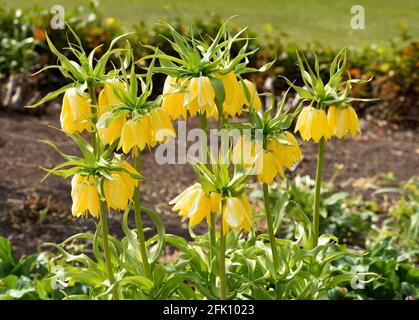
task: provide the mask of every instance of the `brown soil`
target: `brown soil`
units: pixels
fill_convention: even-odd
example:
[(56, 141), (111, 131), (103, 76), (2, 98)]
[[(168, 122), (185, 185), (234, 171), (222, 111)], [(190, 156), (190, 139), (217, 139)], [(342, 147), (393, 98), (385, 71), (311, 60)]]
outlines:
[[(48, 146), (38, 141), (44, 139), (49, 139), (63, 151), (71, 154), (77, 152), (72, 143), (60, 132), (49, 126), (58, 126), (59, 115), (57, 105), (45, 115), (38, 117), (21, 114), (0, 112), (0, 234), (11, 240), (18, 253), (30, 253), (46, 241), (59, 242), (76, 233), (95, 229), (93, 219), (74, 219), (69, 212), (70, 202), (70, 182), (58, 177), (52, 176), (40, 183), (44, 173), (39, 166), (49, 168), (61, 162), (60, 156)], [(335, 181), (338, 188), (368, 195), (369, 191), (364, 189), (365, 181), (380, 172), (394, 172), (398, 179), (406, 180), (413, 175), (419, 175), (419, 149), (418, 130), (401, 131), (388, 125), (378, 125), (363, 121), (363, 134), (354, 140), (334, 141), (328, 144), (325, 159), (325, 179), (330, 179), (336, 170), (336, 165), (344, 165)], [(180, 222), (180, 218), (170, 210), (169, 201), (186, 187), (194, 182), (195, 176), (189, 165), (158, 165), (155, 161), (153, 153), (148, 152), (143, 155), (143, 174), (152, 180), (142, 184), (142, 200), (144, 205), (154, 209), (164, 220), (167, 232), (187, 236), (187, 225)], [(316, 146), (311, 143), (302, 143), (304, 159), (297, 170), (298, 174), (314, 175), (316, 160)], [(120, 234), (121, 214), (111, 214), (111, 233)], [(195, 125), (196, 120), (192, 119), (191, 127)], [(146, 226), (151, 226), (150, 221), (145, 221)]]

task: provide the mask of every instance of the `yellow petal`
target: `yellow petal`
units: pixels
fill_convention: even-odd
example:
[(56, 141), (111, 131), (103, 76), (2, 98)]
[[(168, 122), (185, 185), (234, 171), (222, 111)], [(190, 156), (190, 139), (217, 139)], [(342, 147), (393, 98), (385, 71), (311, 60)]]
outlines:
[(245, 103), (247, 106), (251, 106), (256, 110), (261, 110), (262, 104), (254, 83), (246, 79), (242, 81), (244, 82), (244, 84), (246, 87), (250, 96), (247, 100), (247, 96), (242, 84), (241, 85), (241, 89), (242, 93)]
[(180, 88), (181, 84), (177, 79), (167, 75), (164, 85), (163, 91), (162, 108), (172, 119), (176, 119), (183, 115), (184, 120), (187, 117), (186, 108), (184, 108), (183, 103), (185, 95), (184, 93), (179, 93)]
[(221, 196), (220, 194), (216, 192), (212, 192), (210, 195), (211, 205), (211, 211), (214, 212), (220, 212), (221, 210)]

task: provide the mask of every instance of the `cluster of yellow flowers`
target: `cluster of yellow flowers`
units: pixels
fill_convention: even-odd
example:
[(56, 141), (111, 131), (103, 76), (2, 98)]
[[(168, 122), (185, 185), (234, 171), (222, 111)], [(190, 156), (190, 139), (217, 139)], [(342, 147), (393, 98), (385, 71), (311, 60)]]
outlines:
[[(158, 143), (164, 142), (170, 136), (175, 138), (176, 134), (169, 116), (162, 108), (155, 108), (148, 113), (133, 119), (127, 119), (127, 115), (123, 114), (113, 119), (112, 107), (122, 105), (121, 96), (126, 87), (123, 82), (117, 80), (113, 81), (109, 80), (101, 91), (98, 98), (97, 112), (98, 120), (96, 126), (101, 141), (104, 145), (113, 143), (119, 139), (118, 147), (127, 155), (135, 145), (142, 151), (146, 145), (153, 147)], [(68, 134), (79, 133), (92, 130), (92, 108), (88, 94), (80, 95), (75, 88), (69, 88), (64, 95), (60, 120), (62, 130)], [(99, 207), (99, 196), (97, 186), (93, 176), (84, 176), (75, 174), (72, 181), (72, 197), (73, 201), (72, 212), (73, 216), (80, 216), (88, 212), (95, 217), (98, 217)], [(103, 190), (108, 207), (117, 210), (125, 210), (133, 196), (134, 188), (138, 186), (138, 180), (132, 178), (130, 174), (123, 172), (115, 171), (110, 174), (111, 179), (104, 179)], [(126, 161), (121, 167), (134, 175), (139, 173)]]
[[(124, 210), (132, 199), (134, 190), (139, 184), (138, 180), (133, 178), (128, 172), (134, 174), (139, 174), (128, 162), (124, 162), (120, 167), (128, 171), (115, 171), (110, 173), (111, 179), (105, 179), (103, 186), (105, 199), (108, 206), (116, 210)], [(88, 213), (97, 218), (99, 215), (99, 193), (95, 178), (92, 176), (86, 176), (78, 174), (75, 174), (72, 179), (71, 184), (72, 188), (71, 195), (73, 203), (72, 206), (72, 214), (77, 217), (83, 216)]]
[[(183, 80), (168, 76), (165, 81), (163, 92), (163, 98), (162, 107), (172, 119), (176, 119), (181, 116), (186, 120), (188, 111), (190, 116), (194, 116), (198, 113), (205, 113), (208, 118), (213, 117), (218, 118), (218, 110), (215, 101), (215, 93), (210, 78), (203, 76)], [(261, 103), (254, 84), (247, 80), (243, 81), (253, 100), (249, 101), (246, 97), (242, 83), (238, 81), (237, 76), (232, 72), (227, 73), (229, 74), (218, 76), (218, 80), (222, 80), (225, 92), (225, 99), (223, 105), (223, 109), (224, 113), (232, 117), (241, 114), (243, 105), (249, 106), (251, 102), (256, 110), (261, 109)]]
[(233, 150), (232, 162), (236, 165), (242, 164), (246, 170), (254, 168), (259, 182), (270, 185), (274, 180), (277, 175), (284, 177), (284, 172), (283, 167), (290, 169), (301, 160), (302, 153), (297, 140), (290, 132), (283, 132), (283, 139), (289, 143), (287, 144), (282, 144), (275, 139), (270, 139), (267, 143), (265, 148), (263, 148), (262, 143), (256, 140), (251, 140), (244, 137), (241, 137), (234, 147)]
[[(182, 221), (188, 218), (190, 219), (189, 224), (192, 227), (200, 223), (205, 218), (209, 221), (211, 211), (215, 213), (222, 213), (222, 217), (223, 233), (225, 234), (231, 228), (236, 231), (243, 229), (250, 232), (252, 215), (252, 209), (247, 196), (244, 194), (238, 197), (227, 197), (223, 200), (222, 199), (220, 194), (216, 192), (211, 192), (208, 196), (198, 182), (186, 189), (171, 201), (170, 204), (174, 205), (173, 211), (179, 211), (179, 215), (183, 217)], [(224, 206), (221, 205), (224, 200), (225, 202)]]
[(300, 114), (295, 127), (295, 132), (299, 131), (303, 140), (307, 141), (311, 139), (317, 144), (323, 137), (327, 142), (333, 135), (340, 139), (349, 133), (354, 137), (360, 130), (359, 120), (355, 111), (351, 106), (345, 105), (343, 106), (336, 107), (332, 106), (330, 108), (329, 106), (327, 116), (324, 110), (315, 108), (311, 106), (304, 108)]
[[(204, 76), (183, 79), (167, 76), (163, 90), (163, 97), (161, 106), (135, 114), (123, 109), (118, 113), (112, 112), (113, 108), (124, 104), (122, 97), (128, 89), (125, 83), (117, 79), (109, 80), (104, 86), (99, 95), (96, 115), (98, 119), (96, 126), (102, 145), (112, 144), (119, 139), (117, 149), (127, 154), (137, 147), (141, 152), (147, 145), (150, 149), (158, 143), (162, 143), (170, 137), (177, 137), (171, 121), (182, 116), (185, 120), (188, 114), (193, 117), (198, 113), (217, 118), (218, 111), (215, 99), (216, 95), (211, 78)], [(262, 184), (272, 184), (276, 176), (284, 177), (284, 168), (290, 169), (302, 159), (302, 153), (296, 138), (289, 132), (285, 131), (280, 134), (279, 140), (271, 136), (264, 143), (241, 137), (232, 150), (232, 162), (236, 165), (243, 165), (245, 169), (256, 170), (258, 181)], [(220, 193), (206, 194), (200, 184), (194, 184), (170, 202), (184, 219), (190, 219), (190, 227), (199, 224), (205, 217), (208, 221), (211, 212), (222, 212), (223, 230), (234, 229), (250, 230), (252, 210), (246, 195), (221, 199)], [(340, 139), (350, 133), (353, 137), (360, 130), (358, 118), (353, 108), (345, 104), (341, 106), (330, 106), (327, 111), (310, 106), (303, 109), (296, 123), (295, 132), (299, 131), (303, 140), (312, 140), (318, 143), (322, 137), (327, 141), (334, 135)], [(231, 71), (224, 75), (216, 75), (216, 79), (221, 81), (224, 87), (225, 98), (222, 106), (224, 115), (233, 117), (242, 113), (243, 106), (251, 107), (255, 110), (260, 110), (262, 106), (255, 85), (247, 80), (239, 81), (235, 73)], [(69, 134), (92, 130), (92, 106), (88, 94), (81, 94), (74, 88), (66, 90), (60, 119), (62, 130)], [(73, 215), (79, 216), (88, 211), (94, 216), (98, 216), (99, 197), (95, 180), (92, 176), (75, 175), (72, 182)], [(123, 172), (113, 172), (110, 179), (104, 179), (104, 194), (109, 207), (118, 210), (124, 210), (133, 196), (133, 190), (139, 183), (128, 174)], [(128, 172), (138, 173), (127, 162), (123, 165)]]

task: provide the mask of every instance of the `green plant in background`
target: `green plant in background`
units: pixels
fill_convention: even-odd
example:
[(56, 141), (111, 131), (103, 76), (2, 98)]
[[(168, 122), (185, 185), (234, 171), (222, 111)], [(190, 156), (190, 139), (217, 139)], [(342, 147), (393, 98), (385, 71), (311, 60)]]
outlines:
[(17, 259), (13, 253), (11, 243), (4, 238), (0, 236), (0, 300), (11, 300), (20, 299), (27, 300), (42, 299), (46, 300), (51, 299), (62, 299), (65, 293), (80, 292), (84, 289), (79, 284), (67, 289), (55, 285), (51, 278), (50, 269), (60, 262), (56, 257), (49, 253), (37, 253), (27, 256), (23, 256)]
[[(378, 204), (373, 201), (365, 201), (358, 197), (354, 198), (347, 192), (334, 192), (333, 183), (329, 182), (323, 182), (321, 189), (321, 194), (322, 200), (320, 203), (319, 213), (323, 220), (320, 224), (321, 233), (333, 234), (338, 238), (341, 243), (362, 246), (364, 245), (365, 240), (372, 228), (373, 224), (379, 220), (377, 214), (379, 209)], [(310, 216), (312, 209), (314, 197), (313, 189), (316, 182), (308, 176), (297, 176), (292, 179), (285, 180), (277, 184), (272, 190), (270, 196), (271, 205), (274, 209), (274, 215), (279, 219), (276, 224), (277, 232), (288, 239), (292, 238), (295, 231), (294, 226), (291, 222), (293, 218), (302, 215)], [(262, 198), (262, 194), (260, 190), (256, 189), (250, 194), (256, 199)], [(285, 221), (281, 226), (280, 221)]]

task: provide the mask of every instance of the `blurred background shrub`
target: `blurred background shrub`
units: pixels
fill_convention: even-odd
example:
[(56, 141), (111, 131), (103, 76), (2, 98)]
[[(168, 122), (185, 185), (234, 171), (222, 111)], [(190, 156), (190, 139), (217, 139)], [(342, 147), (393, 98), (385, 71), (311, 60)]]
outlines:
[[(408, 125), (417, 125), (419, 117), (418, 99), (419, 95), (419, 42), (412, 38), (406, 25), (400, 24), (400, 35), (388, 40), (388, 44), (376, 44), (352, 46), (348, 48), (350, 75), (357, 78), (372, 79), (369, 83), (355, 86), (356, 96), (380, 98), (375, 104), (358, 103), (358, 107), (362, 114), (368, 113), (375, 118), (394, 121)], [(2, 45), (0, 49), (0, 80), (2, 84), (2, 104), (20, 110), (23, 105), (30, 102), (46, 92), (62, 85), (61, 80), (56, 70), (52, 69), (31, 79), (28, 75), (43, 67), (55, 63), (55, 59), (46, 45), (45, 30), (59, 50), (66, 46), (67, 31), (63, 30), (52, 30), (50, 26), (51, 14), (48, 9), (37, 7), (22, 10), (0, 7), (0, 33)], [(320, 62), (328, 62), (341, 48), (316, 42), (298, 46), (288, 39), (286, 34), (276, 30), (269, 24), (265, 24), (263, 30), (257, 34), (251, 30), (247, 30), (248, 36), (252, 37), (251, 46), (261, 48), (251, 59), (250, 64), (259, 67), (276, 58), (274, 65), (268, 72), (250, 75), (256, 81), (260, 91), (268, 91), (278, 96), (287, 88), (286, 82), (277, 75), (282, 75), (293, 81), (300, 82), (295, 53), (297, 48), (310, 60), (314, 59), (313, 51), (319, 58)], [(123, 33), (133, 31), (133, 35), (128, 38), (138, 60), (151, 51), (140, 44), (151, 44), (170, 54), (174, 54), (164, 37), (168, 35), (168, 29), (162, 24), (149, 25), (142, 21), (129, 28), (124, 27), (117, 18), (105, 17), (97, 2), (90, 2), (84, 6), (80, 6), (66, 12), (66, 21), (80, 37), (85, 48), (89, 50), (103, 44), (98, 51), (98, 55), (105, 51), (110, 42), (114, 37)], [(205, 18), (195, 18), (192, 22), (195, 26), (195, 32), (205, 37), (213, 36), (222, 22), (222, 17), (208, 14)], [(191, 21), (180, 15), (167, 21), (183, 34), (189, 32)], [(156, 87), (159, 88), (163, 80), (161, 76), (155, 76)], [(231, 29), (238, 31), (239, 27), (233, 20), (230, 24)], [(21, 94), (29, 91), (40, 94)], [(123, 39), (120, 46), (126, 45)], [(22, 96), (30, 101), (22, 100)]]

